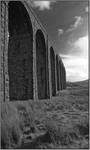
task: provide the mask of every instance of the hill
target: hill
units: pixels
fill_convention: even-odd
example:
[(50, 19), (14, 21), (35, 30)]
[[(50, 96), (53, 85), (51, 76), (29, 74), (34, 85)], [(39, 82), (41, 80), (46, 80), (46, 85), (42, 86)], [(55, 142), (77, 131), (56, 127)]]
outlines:
[(85, 81), (72, 82), (67, 82), (67, 86), (69, 87), (73, 86), (73, 87), (77, 86), (80, 87), (78, 86), (82, 87), (86, 87), (86, 89), (89, 85), (89, 80), (83, 80)]

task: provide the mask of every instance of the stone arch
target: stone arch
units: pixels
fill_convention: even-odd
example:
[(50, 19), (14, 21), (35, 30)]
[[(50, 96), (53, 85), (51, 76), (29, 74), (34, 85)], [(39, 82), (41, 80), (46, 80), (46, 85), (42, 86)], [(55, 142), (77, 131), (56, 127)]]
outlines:
[(64, 66), (64, 89), (66, 89), (66, 71)]
[(53, 47), (51, 47), (50, 50), (50, 54), (51, 68), (51, 77), (52, 91), (52, 96), (55, 96), (56, 94), (56, 86), (55, 73), (55, 55)]
[(64, 63), (63, 65), (63, 78), (62, 76), (63, 80), (63, 90), (64, 88), (65, 76), (64, 67)]
[(61, 90), (62, 84), (62, 71), (61, 64), (61, 60), (59, 60), (59, 90)]
[(37, 75), (37, 84), (38, 98), (41, 99), (46, 99), (47, 97), (47, 82), (46, 67), (46, 48), (45, 39), (43, 33), (39, 28), (36, 33), (36, 61)]
[(64, 78), (63, 73), (63, 63), (62, 66), (62, 91), (63, 89), (63, 76)]
[(57, 89), (59, 92), (59, 64), (58, 55), (56, 55), (56, 68), (57, 80)]
[(63, 65), (63, 89), (65, 89), (65, 70)]
[(28, 13), (23, 3), (19, 1), (10, 1), (8, 4), (8, 13), (9, 13), (8, 17), (9, 21), (8, 25), (9, 33), (8, 54), (8, 64), (9, 82), (9, 92), (10, 100), (22, 100), (33, 99), (33, 33), (32, 24)]
[(63, 67), (63, 90), (64, 88), (64, 83), (65, 79), (64, 74), (64, 64)]
[(61, 60), (60, 64), (61, 72), (60, 72), (61, 84), (61, 91), (63, 88), (63, 65)]

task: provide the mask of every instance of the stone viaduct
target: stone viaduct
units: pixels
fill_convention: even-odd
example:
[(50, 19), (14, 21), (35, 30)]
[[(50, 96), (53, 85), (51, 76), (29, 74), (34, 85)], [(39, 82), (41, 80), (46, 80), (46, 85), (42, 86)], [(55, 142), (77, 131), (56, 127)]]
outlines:
[(0, 90), (2, 102), (3, 101), (29, 100), (32, 99), (34, 100), (43, 99), (51, 99), (53, 95), (54, 97), (61, 90), (62, 90), (66, 88), (66, 73), (64, 65), (60, 57), (55, 52), (53, 46), (53, 42), (50, 42), (50, 40), (47, 33), (33, 11), (28, 1), (2, 1), (4, 0), (0, 1), (0, 10), (1, 18), (0, 16), (1, 30), (1, 40), (0, 61), (0, 81), (1, 88)]

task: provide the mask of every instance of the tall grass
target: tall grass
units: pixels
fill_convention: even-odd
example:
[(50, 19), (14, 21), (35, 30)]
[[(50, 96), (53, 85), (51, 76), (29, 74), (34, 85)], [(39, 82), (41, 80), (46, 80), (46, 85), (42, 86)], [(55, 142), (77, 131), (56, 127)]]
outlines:
[[(1, 140), (2, 148), (15, 148), (21, 143), (23, 135), (27, 130), (29, 128), (27, 128), (24, 133), (24, 129), (28, 126), (30, 127), (30, 132), (36, 132), (36, 129), (38, 129), (38, 133), (45, 132), (45, 135), (36, 139), (33, 143), (34, 147), (36, 144), (36, 148), (42, 148), (40, 149), (47, 148), (88, 148), (89, 131), (88, 102), (88, 87), (87, 89), (85, 85), (85, 90), (83, 89), (84, 85), (80, 90), (80, 86), (76, 85), (75, 84), (76, 89), (74, 88), (72, 83), (72, 88), (67, 90), (60, 93), (60, 96), (56, 97), (50, 101), (45, 100), (41, 101), (24, 101), (10, 102), (2, 104), (1, 109), (2, 107), (1, 116)], [(30, 149), (30, 144), (29, 147)]]
[(21, 121), (18, 115), (17, 109), (15, 108), (13, 104), (7, 103), (3, 103), (1, 109), (2, 107), (1, 112), (1, 147), (4, 148), (9, 148), (13, 147), (18, 144), (20, 140), (22, 135), (22, 131), (20, 127), (21, 123)]
[(19, 103), (12, 103), (8, 102), (10, 103), (3, 103), (1, 109), (2, 107), (1, 112), (1, 147), (4, 148), (14, 148), (21, 144), (23, 135), (23, 130), (26, 124), (27, 125), (31, 127), (31, 132), (34, 132), (35, 128), (34, 125), (34, 121), (33, 121), (34, 119), (32, 111), (28, 104), (26, 105), (22, 103), (21, 104)]
[(79, 138), (78, 130), (71, 125), (73, 124), (70, 124), (70, 123), (66, 125), (66, 124), (61, 123), (61, 125), (59, 122), (59, 124), (56, 122), (52, 120), (48, 120), (48, 122), (46, 122), (46, 128), (49, 139), (50, 137), (51, 142), (52, 142), (57, 145), (57, 144), (64, 145), (68, 145), (72, 143), (74, 139), (75, 140), (77, 138)]

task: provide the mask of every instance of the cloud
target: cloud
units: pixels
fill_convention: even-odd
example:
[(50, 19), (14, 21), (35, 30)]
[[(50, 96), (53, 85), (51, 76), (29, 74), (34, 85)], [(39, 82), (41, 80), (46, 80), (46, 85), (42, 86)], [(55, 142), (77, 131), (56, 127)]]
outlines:
[(83, 36), (85, 37), (81, 37), (76, 40), (73, 40), (73, 39), (70, 41), (68, 41), (68, 45), (69, 53), (72, 55), (74, 55), (82, 57), (88, 57), (88, 36)]
[(85, 7), (85, 12), (87, 12), (88, 14), (89, 10), (89, 7), (87, 7), (89, 6)]
[(63, 34), (64, 32), (64, 30), (62, 29), (58, 29), (58, 34), (59, 36)]
[(39, 8), (40, 11), (47, 9), (48, 11), (51, 7), (51, 3), (56, 2), (52, 0), (52, 2), (50, 1), (33, 1), (33, 7)]
[(83, 20), (81, 16), (75, 16), (76, 21), (73, 26), (75, 28), (79, 27), (77, 26), (80, 25), (81, 25)]
[(75, 40), (74, 46), (78, 48), (79, 50), (80, 48), (80, 52), (81, 56), (86, 57), (87, 59), (88, 55), (88, 36), (83, 37), (79, 38), (76, 42)]
[[(75, 41), (74, 40), (72, 44), (72, 48), (69, 52), (69, 54), (65, 55), (60, 55), (63, 61), (66, 68), (67, 78), (67, 80), (72, 82), (85, 80), (88, 79), (88, 36), (83, 36), (85, 37), (81, 37)], [(80, 50), (79, 51), (79, 55), (76, 53), (76, 49)], [(75, 51), (71, 50), (74, 49)], [(73, 51), (73, 53), (71, 52)]]
[(66, 32), (70, 32), (74, 30), (80, 25), (82, 24), (83, 20), (84, 19), (80, 16), (76, 16), (74, 17), (75, 21), (73, 25), (70, 25), (70, 28), (66, 30)]

